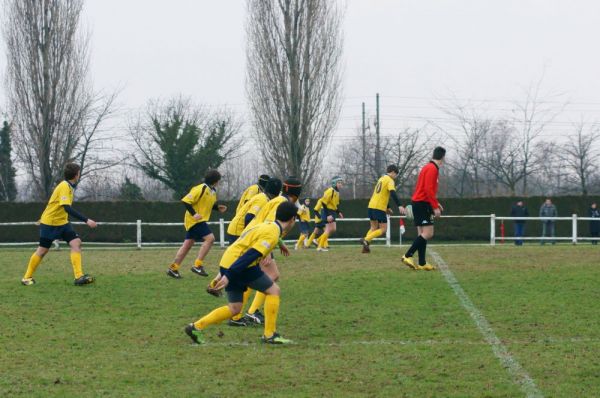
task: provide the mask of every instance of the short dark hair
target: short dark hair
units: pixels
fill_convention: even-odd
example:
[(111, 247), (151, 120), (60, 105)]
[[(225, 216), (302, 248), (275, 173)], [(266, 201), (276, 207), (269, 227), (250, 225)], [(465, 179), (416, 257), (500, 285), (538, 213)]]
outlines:
[(292, 203), (288, 201), (282, 203), (277, 207), (276, 214), (276, 219), (283, 222), (287, 222), (295, 217), (298, 211), (297, 207)]
[(446, 153), (446, 149), (440, 146), (439, 146), (434, 149), (432, 158), (435, 160), (440, 160), (444, 158)]
[(269, 178), (269, 179), (265, 186), (265, 193), (269, 194), (272, 196), (278, 196), (281, 191), (282, 187), (282, 183), (280, 179), (276, 178), (272, 177), (274, 178)]
[(74, 163), (67, 163), (64, 168), (64, 178), (67, 180), (71, 180), (75, 178), (79, 172), (80, 172), (81, 168), (78, 164)]
[(302, 183), (297, 177), (293, 176), (289, 176), (285, 181), (283, 185), (283, 190), (285, 193), (299, 197), (302, 191)]
[(208, 170), (205, 175), (204, 180), (205, 183), (209, 185), (213, 185), (217, 183), (221, 178), (221, 174), (216, 170)]
[(259, 176), (258, 183), (259, 187), (264, 190), (265, 187), (270, 177), (268, 176), (270, 175), (263, 174)]
[(389, 173), (393, 172), (397, 174), (399, 174), (399, 169), (397, 165), (389, 165), (386, 172)]

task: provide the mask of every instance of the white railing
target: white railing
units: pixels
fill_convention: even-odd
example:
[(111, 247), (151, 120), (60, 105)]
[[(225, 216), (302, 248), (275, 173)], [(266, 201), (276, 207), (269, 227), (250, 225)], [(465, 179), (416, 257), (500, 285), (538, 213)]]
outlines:
[[(499, 240), (571, 241), (574, 245), (581, 241), (597, 240), (597, 238), (578, 235), (577, 221), (600, 221), (598, 218), (578, 217), (576, 213), (569, 217), (555, 217), (551, 218), (535, 217), (500, 217), (493, 214), (489, 215), (443, 215), (442, 219), (467, 219), (472, 218), (489, 219), (489, 240), (491, 247)], [(501, 224), (505, 221), (518, 221), (516, 220), (533, 221), (565, 221), (570, 220), (572, 225), (570, 237), (518, 237), (501, 235), (499, 238), (496, 233), (498, 220)], [(86, 241), (86, 244), (110, 246), (134, 246), (140, 249), (144, 247), (180, 245), (180, 242), (143, 242), (143, 226), (160, 226), (164, 227), (177, 226), (182, 227), (182, 223), (143, 222), (141, 219), (134, 222), (98, 222), (98, 226), (136, 226), (136, 235), (135, 243), (111, 242), (92, 242)], [(220, 218), (218, 221), (208, 222), (209, 225), (219, 225), (218, 244), (222, 247), (226, 247), (226, 226), (230, 222)], [(392, 245), (391, 220), (405, 218), (404, 216), (388, 216), (387, 230), (384, 238), (378, 238), (377, 241), (385, 241), (385, 245), (389, 247)], [(38, 222), (9, 222), (0, 223), (0, 227), (9, 226), (37, 226)], [(22, 246), (37, 245), (37, 241), (29, 242), (0, 242), (0, 246)], [(369, 218), (344, 218), (337, 219), (337, 223), (354, 222), (369, 222)], [(350, 238), (333, 238), (329, 240), (336, 242), (357, 241), (360, 237)], [(414, 228), (411, 221), (407, 221), (405, 229)], [(402, 245), (402, 235), (400, 231), (398, 244)], [(85, 225), (81, 221), (72, 224)], [(296, 240), (286, 240), (286, 242), (293, 242)]]

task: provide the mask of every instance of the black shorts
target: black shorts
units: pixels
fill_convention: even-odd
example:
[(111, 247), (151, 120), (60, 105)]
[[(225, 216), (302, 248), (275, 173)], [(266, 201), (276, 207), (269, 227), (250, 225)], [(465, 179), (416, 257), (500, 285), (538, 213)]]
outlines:
[[(256, 265), (248, 268), (230, 279), (225, 291), (227, 292), (228, 302), (231, 303), (243, 302), (243, 294), (246, 290), (249, 287), (253, 289), (264, 293), (267, 290), (273, 285), (273, 281), (263, 272), (260, 266)], [(221, 274), (224, 274), (227, 270), (221, 267)]]
[(39, 246), (46, 248), (50, 248), (54, 240), (61, 239), (68, 243), (73, 240), (79, 238), (78, 234), (74, 231), (70, 223), (59, 226), (52, 226), (44, 224), (40, 224), (40, 235)]
[(419, 227), (422, 226), (434, 225), (434, 214), (432, 206), (427, 202), (416, 202), (412, 201), (412, 207), (413, 213), (415, 226)]
[(325, 222), (321, 219), (315, 219), (315, 228), (322, 229), (324, 229), (325, 225)]
[(301, 233), (306, 235), (310, 235), (310, 227), (309, 222), (305, 221), (300, 221), (299, 226), (300, 231)]
[(327, 209), (322, 209), (321, 212), (321, 216), (322, 224), (324, 225), (330, 222), (327, 221), (328, 216), (332, 216), (333, 217), (333, 221), (331, 221), (332, 223), (337, 221), (336, 220), (337, 212), (333, 210)]
[(377, 221), (380, 223), (387, 223), (387, 216), (386, 212), (381, 210), (377, 209), (368, 208), (368, 216), (371, 221)]
[(185, 239), (192, 239), (196, 241), (200, 241), (204, 239), (204, 238), (212, 233), (206, 222), (201, 222), (194, 225), (188, 230), (186, 232)]

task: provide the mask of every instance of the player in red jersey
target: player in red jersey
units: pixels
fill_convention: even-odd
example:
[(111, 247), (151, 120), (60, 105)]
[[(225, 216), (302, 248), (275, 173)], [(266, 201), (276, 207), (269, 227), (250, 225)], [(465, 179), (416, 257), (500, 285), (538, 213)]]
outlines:
[[(446, 151), (443, 147), (436, 147), (433, 152), (433, 156), (431, 161), (421, 169), (417, 181), (414, 193), (412, 197), (412, 209), (415, 225), (418, 231), (418, 235), (407, 252), (402, 258), (403, 263), (413, 269), (418, 270), (433, 270), (436, 268), (426, 262), (426, 249), (427, 243), (434, 235), (434, 217), (440, 217), (443, 208), (437, 199), (439, 168), (443, 163)], [(417, 250), (418, 252), (419, 261), (416, 265), (412, 257)]]

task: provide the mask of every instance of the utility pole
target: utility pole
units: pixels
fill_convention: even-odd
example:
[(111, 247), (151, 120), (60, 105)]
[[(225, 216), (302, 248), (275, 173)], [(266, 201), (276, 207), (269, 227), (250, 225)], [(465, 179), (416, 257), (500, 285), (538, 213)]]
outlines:
[(380, 166), (381, 161), (380, 142), (380, 113), (379, 96), (379, 92), (376, 95), (376, 119), (375, 123), (376, 131), (376, 143), (375, 164), (376, 174), (378, 177), (381, 173), (381, 164)]
[(362, 102), (362, 172), (360, 180), (361, 189), (360, 191), (361, 195), (364, 195), (364, 190), (366, 183), (366, 161), (367, 163), (366, 154), (366, 125), (365, 104), (366, 103)]

